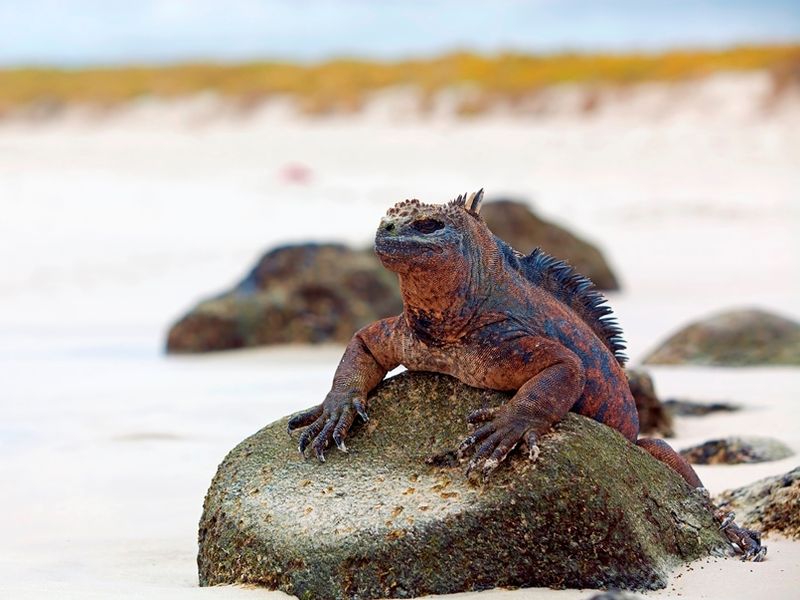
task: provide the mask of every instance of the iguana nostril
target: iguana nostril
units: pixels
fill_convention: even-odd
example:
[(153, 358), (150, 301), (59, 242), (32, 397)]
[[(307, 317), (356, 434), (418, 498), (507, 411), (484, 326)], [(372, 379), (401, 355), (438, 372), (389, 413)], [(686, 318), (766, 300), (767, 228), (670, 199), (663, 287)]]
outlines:
[(384, 228), (387, 232), (391, 232), (395, 230), (395, 224), (393, 223), (387, 223)]

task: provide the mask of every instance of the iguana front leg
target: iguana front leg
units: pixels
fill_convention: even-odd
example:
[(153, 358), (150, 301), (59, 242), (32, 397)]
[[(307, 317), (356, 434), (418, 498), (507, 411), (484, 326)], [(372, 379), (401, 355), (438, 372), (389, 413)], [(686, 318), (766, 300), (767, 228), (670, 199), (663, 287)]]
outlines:
[(319, 460), (324, 462), (324, 451), (332, 439), (341, 451), (347, 451), (344, 441), (357, 414), (367, 422), (366, 401), (367, 395), (385, 377), (386, 373), (399, 365), (402, 346), (400, 336), (401, 317), (393, 317), (376, 322), (359, 330), (350, 341), (336, 371), (331, 389), (322, 404), (293, 416), (288, 423), (288, 432), (306, 426), (299, 439), (298, 449), (303, 455), (309, 444)]
[[(505, 404), (495, 409), (481, 409), (467, 416), (470, 423), (484, 423), (460, 444), (458, 451), (459, 457), (463, 457), (469, 449), (476, 448), (467, 470), (468, 475), (482, 463), (481, 470), (484, 478), (488, 477), (522, 440), (526, 443), (532, 460), (538, 456), (537, 440), (556, 423), (562, 419), (582, 394), (585, 381), (584, 367), (577, 356), (565, 347), (551, 340), (536, 337), (515, 341), (518, 346), (515, 356), (523, 356), (525, 364), (520, 366), (531, 371), (531, 376), (518, 390), (514, 397)], [(509, 365), (497, 365), (506, 369)]]

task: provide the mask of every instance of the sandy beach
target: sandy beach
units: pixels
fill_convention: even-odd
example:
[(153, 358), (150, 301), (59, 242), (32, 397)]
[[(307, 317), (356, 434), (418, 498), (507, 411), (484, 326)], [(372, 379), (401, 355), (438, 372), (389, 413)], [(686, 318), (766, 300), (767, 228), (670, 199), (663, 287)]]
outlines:
[[(403, 111), (402, 94), (376, 100), (363, 115), (308, 120), (277, 102), (245, 116), (229, 114), (212, 98), (135, 105), (101, 117), (70, 113), (46, 122), (0, 121), (0, 256), (0, 411), (0, 598), (264, 598), (284, 595), (240, 587), (197, 588), (196, 536), (204, 494), (219, 462), (237, 442), (280, 416), (320, 402), (327, 391), (342, 347), (277, 347), (194, 357), (165, 357), (163, 347), (167, 326), (198, 299), (219, 292), (241, 277), (265, 249), (286, 241), (335, 240), (366, 246), (385, 208), (406, 196), (436, 202), (485, 186), (488, 195), (513, 195), (528, 200), (537, 211), (598, 243), (622, 280), (623, 290), (609, 296), (624, 328), (633, 365), (658, 342), (686, 322), (729, 307), (758, 306), (800, 320), (800, 101), (790, 98), (774, 110), (764, 111), (769, 84), (757, 74), (717, 77), (678, 91), (649, 84), (589, 115), (570, 110), (527, 119), (497, 113), (460, 122), (445, 112), (425, 118)], [(777, 437), (800, 454), (800, 368), (651, 368), (660, 396), (739, 403), (741, 412), (675, 420), (677, 449), (727, 434)], [(677, 570), (667, 589), (646, 594), (653, 598), (734, 598), (751, 589), (774, 600), (799, 597), (800, 543), (770, 536), (768, 560), (762, 565), (710, 558)], [(797, 456), (763, 464), (697, 467), (712, 494), (794, 468), (800, 461)], [(585, 598), (590, 591), (537, 589), (462, 595), (483, 598)], [(301, 182), (285, 175), (299, 164), (309, 175)]]

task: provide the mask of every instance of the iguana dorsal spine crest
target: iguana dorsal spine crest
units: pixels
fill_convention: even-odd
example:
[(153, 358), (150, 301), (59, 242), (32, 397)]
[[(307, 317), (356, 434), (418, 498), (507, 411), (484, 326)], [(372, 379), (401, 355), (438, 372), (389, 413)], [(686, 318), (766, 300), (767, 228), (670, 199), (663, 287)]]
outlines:
[[(552, 294), (556, 299), (570, 308), (586, 323), (613, 354), (619, 363), (624, 366), (627, 357), (624, 351), (626, 346), (618, 321), (612, 314), (612, 310), (607, 304), (607, 300), (595, 287), (589, 278), (577, 272), (569, 263), (549, 255), (540, 248), (536, 248), (528, 256), (514, 251), (503, 251), (507, 259), (528, 281)], [(501, 247), (511, 250), (506, 243), (496, 237)]]

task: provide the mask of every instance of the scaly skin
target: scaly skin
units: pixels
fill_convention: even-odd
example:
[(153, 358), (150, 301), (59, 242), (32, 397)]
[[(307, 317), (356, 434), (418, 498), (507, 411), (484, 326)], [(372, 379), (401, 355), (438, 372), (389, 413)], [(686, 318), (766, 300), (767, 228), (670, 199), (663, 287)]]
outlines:
[(476, 411), (466, 418), (479, 427), (458, 446), (459, 458), (472, 453), (466, 473), (480, 471), (486, 479), (521, 442), (534, 460), (538, 454), (537, 441), (570, 410), (605, 423), (679, 473), (692, 488), (703, 486), (691, 466), (662, 440), (638, 439), (638, 413), (624, 373), (621, 338), (603, 298), (567, 266), (539, 252), (524, 258), (494, 237), (478, 214), (482, 191), (468, 199), (460, 198), (445, 205), (427, 205), (415, 200), (400, 202), (380, 221), (374, 248), (384, 266), (398, 274), (405, 309), (402, 315), (378, 321), (358, 331), (349, 344), (335, 374), (331, 390), (322, 404), (291, 418), (289, 431), (305, 426), (298, 445), (303, 454), (309, 445), (321, 462), (331, 440), (345, 452), (345, 439), (356, 415), (367, 421), (367, 394), (393, 369), (401, 364), (411, 370), (446, 373), (473, 387), (516, 392), (509, 402), (496, 409)]

